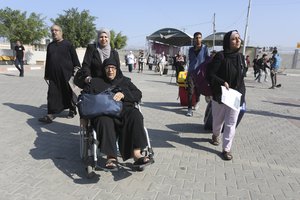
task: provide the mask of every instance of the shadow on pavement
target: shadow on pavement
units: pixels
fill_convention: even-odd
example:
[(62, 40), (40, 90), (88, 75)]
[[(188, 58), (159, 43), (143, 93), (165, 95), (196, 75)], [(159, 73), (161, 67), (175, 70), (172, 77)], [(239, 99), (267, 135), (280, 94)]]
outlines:
[(246, 113), (249, 114), (261, 115), (265, 116), (269, 116), (281, 118), (285, 119), (300, 120), (300, 117), (298, 117), (287, 115), (279, 114), (267, 111), (259, 110), (255, 110), (249, 109), (251, 110), (247, 110)]
[[(174, 142), (179, 144), (188, 146), (195, 149), (201, 150), (219, 155), (220, 155), (220, 151), (215, 150), (214, 147), (211, 148), (201, 145), (201, 143), (209, 143), (210, 139), (206, 138), (185, 137), (183, 137), (182, 133), (178, 133), (171, 131), (165, 131), (153, 129), (148, 129), (149, 135), (151, 139), (151, 144), (155, 149), (155, 147), (160, 148), (174, 148), (176, 147), (170, 143), (174, 143)], [(189, 126), (191, 125), (186, 125)]]
[[(266, 101), (262, 101), (264, 102), (271, 103), (278, 105), (286, 106), (295, 107), (300, 107), (300, 101), (299, 104), (296, 103), (282, 102)], [(294, 101), (296, 101), (295, 99)]]
[(5, 76), (13, 76), (18, 77), (20, 76), (16, 74), (12, 74), (0, 73), (0, 75)]
[(79, 156), (79, 137), (77, 134), (79, 128), (77, 125), (73, 125), (61, 123), (54, 120), (52, 124), (44, 124), (38, 121), (38, 118), (42, 116), (44, 112), (42, 108), (44, 105), (40, 107), (36, 107), (29, 105), (9, 103), (3, 103), (7, 106), (20, 112), (33, 116), (27, 120), (27, 124), (36, 132), (37, 136), (34, 142), (35, 148), (29, 150), (29, 154), (35, 159), (38, 160), (51, 159), (57, 168), (70, 178), (76, 183), (85, 184), (95, 183), (99, 180), (99, 176), (97, 179), (87, 179), (86, 174), (85, 167), (81, 160)]
[(187, 106), (184, 106), (180, 107), (180, 103), (170, 102), (142, 102), (142, 111), (144, 106), (150, 108), (164, 111), (173, 112), (177, 114), (183, 115), (187, 114), (186, 113)]

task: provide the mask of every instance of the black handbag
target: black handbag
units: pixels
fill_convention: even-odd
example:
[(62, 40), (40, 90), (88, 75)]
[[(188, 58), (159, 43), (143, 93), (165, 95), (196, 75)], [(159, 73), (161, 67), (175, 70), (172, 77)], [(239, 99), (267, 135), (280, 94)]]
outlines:
[(113, 98), (114, 94), (111, 90), (107, 90), (105, 91), (97, 94), (83, 93), (78, 97), (78, 102), (77, 104), (79, 112), (81, 118), (90, 119), (98, 116), (105, 115), (117, 117), (121, 117), (120, 116), (123, 106), (123, 102), (121, 101), (115, 101)]

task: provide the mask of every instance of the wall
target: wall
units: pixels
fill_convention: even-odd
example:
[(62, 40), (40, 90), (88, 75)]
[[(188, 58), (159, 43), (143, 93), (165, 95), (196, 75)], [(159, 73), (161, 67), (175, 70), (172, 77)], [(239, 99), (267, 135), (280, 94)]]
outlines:
[[(42, 64), (42, 66), (45, 62), (46, 56), (46, 51), (35, 51), (31, 49), (26, 50), (28, 51), (25, 50), (25, 58), (27, 62), (27, 64), (35, 65), (36, 64)], [(282, 68), (284, 69), (288, 69), (292, 68), (294, 56), (295, 52), (291, 51), (285, 52), (280, 52), (279, 50), (279, 53), (282, 58)], [(125, 55), (129, 53), (129, 50), (118, 50), (121, 64), (122, 65), (126, 64), (124, 59)], [(80, 48), (76, 49), (80, 63), (82, 63), (85, 52), (85, 48)], [(0, 55), (12, 56), (13, 54), (13, 50), (7, 49), (0, 49)], [(296, 69), (300, 69), (300, 55), (298, 55), (298, 58), (295, 67)], [(251, 51), (245, 53), (251, 54), (250, 55), (250, 59), (252, 62), (254, 55), (255, 54)], [(137, 58), (138, 55), (138, 50), (133, 50), (133, 52)], [(268, 57), (272, 56), (271, 53), (268, 53)]]

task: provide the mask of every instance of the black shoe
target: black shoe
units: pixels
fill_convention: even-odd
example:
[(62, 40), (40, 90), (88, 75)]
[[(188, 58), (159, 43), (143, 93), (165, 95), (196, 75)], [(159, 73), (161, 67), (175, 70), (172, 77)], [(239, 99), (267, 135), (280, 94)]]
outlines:
[(231, 161), (233, 157), (231, 153), (232, 152), (223, 151), (222, 153), (222, 157), (223, 159), (229, 161), (230, 159)]
[(212, 135), (212, 138), (210, 142), (212, 145), (218, 146), (220, 143), (220, 136), (218, 136)]
[(47, 115), (41, 118), (39, 118), (39, 121), (45, 123), (47, 123), (48, 124), (53, 122), (54, 117), (49, 115)]
[(75, 110), (70, 110), (67, 117), (69, 119), (74, 118), (74, 117), (77, 113), (77, 111)]

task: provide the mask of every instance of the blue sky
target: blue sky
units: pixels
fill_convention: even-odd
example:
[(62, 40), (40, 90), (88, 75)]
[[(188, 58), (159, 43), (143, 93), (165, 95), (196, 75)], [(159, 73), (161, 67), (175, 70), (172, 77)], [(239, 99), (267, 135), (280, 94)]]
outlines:
[[(50, 26), (50, 18), (57, 18), (59, 14), (64, 14), (64, 10), (72, 8), (78, 8), (78, 11), (89, 10), (90, 15), (97, 17), (96, 23), (97, 28), (106, 27), (117, 32), (121, 32), (128, 37), (128, 48), (133, 47), (145, 47), (146, 37), (159, 29), (168, 27), (180, 29), (191, 35), (197, 31), (202, 32), (204, 38), (212, 33), (213, 25), (213, 15), (216, 14), (216, 28), (217, 32), (226, 32), (236, 28), (244, 39), (248, 4), (249, 0), (209, 0), (205, 1), (201, 0), (153, 0), (149, 1), (137, 0), (111, 0), (107, 1), (95, 0), (53, 0), (49, 1), (39, 0), (0, 0), (0, 8), (8, 7), (15, 10), (27, 11), (28, 14), (34, 12), (46, 17), (46, 22)], [(248, 45), (255, 46), (267, 46), (290, 47), (296, 48), (297, 42), (300, 42), (300, 0), (251, 0), (251, 6), (248, 30)]]

